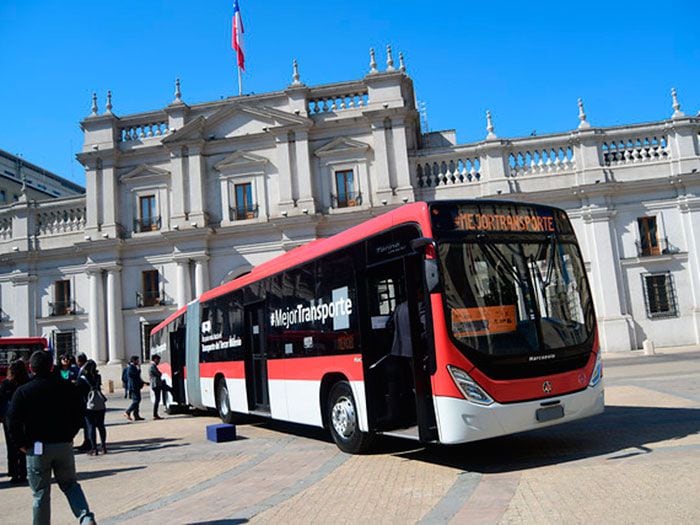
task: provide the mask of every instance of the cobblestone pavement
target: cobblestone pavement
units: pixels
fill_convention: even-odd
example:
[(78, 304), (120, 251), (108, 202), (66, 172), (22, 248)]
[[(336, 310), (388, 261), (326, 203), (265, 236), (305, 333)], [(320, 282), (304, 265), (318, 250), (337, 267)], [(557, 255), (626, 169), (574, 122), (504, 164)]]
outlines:
[[(391, 438), (380, 439), (376, 452), (365, 457), (342, 454), (322, 431), (307, 427), (265, 422), (240, 425), (236, 442), (215, 444), (205, 441), (204, 426), (219, 421), (211, 416), (172, 416), (160, 421), (127, 422), (121, 414), (127, 403), (117, 394), (110, 397), (108, 419), (109, 453), (97, 457), (77, 456), (79, 478), (100, 524), (133, 523), (206, 523), (219, 525), (248, 522), (265, 523), (538, 523), (700, 523), (700, 348), (665, 350), (654, 356), (642, 356), (637, 352), (605, 358), (606, 413), (590, 419), (528, 433), (459, 446), (417, 447), (413, 442)], [(0, 477), (0, 524), (23, 524), (31, 521), (31, 495), (28, 487), (15, 487)], [(52, 498), (53, 524), (74, 523), (65, 499), (55, 484)], [(145, 400), (142, 414), (151, 414)], [(4, 468), (4, 442), (0, 462)]]

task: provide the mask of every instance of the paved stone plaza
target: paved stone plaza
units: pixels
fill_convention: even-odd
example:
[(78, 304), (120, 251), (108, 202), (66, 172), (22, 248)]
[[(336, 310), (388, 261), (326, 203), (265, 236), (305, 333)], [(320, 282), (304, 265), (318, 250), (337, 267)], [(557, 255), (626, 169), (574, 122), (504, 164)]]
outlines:
[[(109, 454), (97, 457), (78, 456), (79, 477), (100, 525), (128, 523), (322, 523), (699, 523), (700, 451), (700, 348), (665, 350), (654, 356), (643, 356), (638, 352), (606, 358), (606, 413), (595, 418), (530, 433), (459, 446), (416, 447), (412, 442), (384, 437), (373, 456), (350, 456), (340, 452), (323, 432), (305, 427), (259, 423), (238, 426), (239, 440), (217, 445), (205, 440), (204, 426), (219, 421), (211, 416), (173, 416), (161, 421), (127, 422), (121, 415), (126, 402), (117, 393), (110, 399), (108, 417)], [(31, 522), (31, 495), (28, 487), (15, 487), (0, 481), (0, 523), (22, 524)], [(74, 523), (65, 499), (54, 483), (52, 496), (53, 524)], [(3, 442), (1, 466), (4, 472), (5, 454)], [(150, 415), (146, 402), (142, 414)]]

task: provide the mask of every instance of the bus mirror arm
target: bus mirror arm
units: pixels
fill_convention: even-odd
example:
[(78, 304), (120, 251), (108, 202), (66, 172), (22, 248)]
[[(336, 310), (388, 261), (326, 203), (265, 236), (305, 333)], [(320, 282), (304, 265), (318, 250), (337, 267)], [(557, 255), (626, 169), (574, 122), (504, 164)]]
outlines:
[(412, 240), (410, 242), (411, 249), (415, 252), (424, 253), (427, 246), (433, 246), (436, 250), (436, 244), (434, 239), (425, 237), (420, 237)]

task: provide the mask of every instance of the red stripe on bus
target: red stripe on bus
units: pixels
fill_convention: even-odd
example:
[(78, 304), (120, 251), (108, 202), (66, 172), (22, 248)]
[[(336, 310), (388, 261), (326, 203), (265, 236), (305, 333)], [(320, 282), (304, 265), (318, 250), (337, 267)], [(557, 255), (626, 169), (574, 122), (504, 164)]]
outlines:
[[(463, 398), (447, 369), (447, 363), (465, 370), (496, 402), (506, 403), (554, 397), (582, 390), (586, 388), (591, 377), (599, 348), (598, 337), (596, 333), (591, 354), (585, 367), (562, 373), (523, 379), (495, 380), (491, 379), (478, 369), (473, 366), (450, 342), (442, 342), (447, 346), (438, 352), (438, 365), (436, 373), (433, 377), (433, 393), (437, 396)], [(550, 382), (551, 392), (544, 392), (544, 381)], [(443, 335), (447, 338), (446, 326)]]
[(363, 381), (362, 359), (360, 354), (351, 354), (349, 355), (341, 355), (267, 360), (268, 378), (272, 380), (313, 380), (320, 381), (327, 373), (341, 373), (350, 381)]
[(227, 361), (225, 362), (220, 362), (200, 363), (200, 376), (203, 378), (214, 378), (218, 373), (223, 374), (226, 379), (245, 379), (245, 370), (244, 361)]

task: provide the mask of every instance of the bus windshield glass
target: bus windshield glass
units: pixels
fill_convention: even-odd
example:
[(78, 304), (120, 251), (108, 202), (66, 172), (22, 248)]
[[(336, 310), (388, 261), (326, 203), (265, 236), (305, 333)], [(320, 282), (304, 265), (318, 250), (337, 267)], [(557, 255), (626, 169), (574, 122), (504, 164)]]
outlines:
[[(560, 350), (580, 346), (588, 341), (594, 329), (592, 300), (580, 254), (567, 218), (560, 210), (542, 209), (509, 209), (499, 205), (494, 213), (485, 213), (482, 209), (466, 218), (464, 210), (451, 213), (452, 223), (458, 225), (438, 242), (438, 252), (442, 268), (447, 324), (454, 340), (479, 354), (497, 357), (516, 356), (530, 356), (530, 360), (551, 358)], [(477, 226), (473, 232), (469, 226)]]

